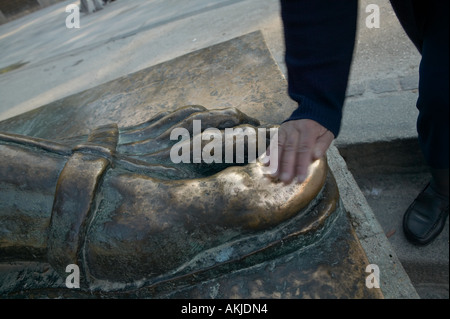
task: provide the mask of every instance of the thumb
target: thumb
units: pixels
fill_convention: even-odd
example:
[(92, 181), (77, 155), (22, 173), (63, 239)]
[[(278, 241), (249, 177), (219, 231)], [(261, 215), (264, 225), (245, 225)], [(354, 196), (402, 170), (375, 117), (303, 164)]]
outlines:
[(324, 157), (327, 151), (334, 139), (334, 134), (327, 130), (323, 135), (319, 136), (314, 147), (313, 154), (313, 159), (316, 160), (321, 158)]

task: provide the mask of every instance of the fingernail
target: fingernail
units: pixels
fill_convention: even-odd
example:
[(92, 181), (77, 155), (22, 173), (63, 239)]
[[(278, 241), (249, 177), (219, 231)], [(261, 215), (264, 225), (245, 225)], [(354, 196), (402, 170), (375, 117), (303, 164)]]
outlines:
[(303, 183), (305, 181), (306, 177), (305, 175), (301, 175), (297, 176), (297, 182), (299, 183)]

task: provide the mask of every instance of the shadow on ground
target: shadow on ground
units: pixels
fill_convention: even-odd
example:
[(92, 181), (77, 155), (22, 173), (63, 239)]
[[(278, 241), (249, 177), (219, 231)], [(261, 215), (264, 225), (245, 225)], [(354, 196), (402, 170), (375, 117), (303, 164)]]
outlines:
[(402, 219), (405, 211), (420, 191), (426, 186), (430, 177), (416, 139), (403, 139), (390, 142), (382, 142), (341, 146), (339, 150), (362, 191), (411, 280), (421, 298), (428, 299), (449, 299), (449, 227), (448, 222), (442, 234), (431, 244), (425, 247), (417, 247), (409, 243), (404, 236), (402, 229)]

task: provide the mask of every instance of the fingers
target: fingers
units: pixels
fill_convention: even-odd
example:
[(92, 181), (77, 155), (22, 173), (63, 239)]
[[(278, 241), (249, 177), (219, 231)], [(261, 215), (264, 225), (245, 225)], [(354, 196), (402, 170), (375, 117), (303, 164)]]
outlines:
[(287, 184), (291, 183), (296, 173), (297, 163), (298, 159), (297, 157), (297, 153), (300, 135), (298, 134), (286, 134), (282, 134), (282, 139), (279, 138), (278, 145), (278, 157), (279, 169), (278, 178), (282, 181)]
[(297, 156), (296, 161), (294, 164), (296, 169), (295, 172), (296, 175), (292, 178), (296, 178), (299, 183), (303, 182), (306, 178), (308, 174), (308, 170), (310, 165), (313, 161), (313, 155), (315, 139), (316, 139), (314, 132), (309, 129), (304, 131), (299, 132), (300, 134), (299, 142), (297, 146), (297, 150), (296, 154)]
[(331, 144), (334, 139), (334, 134), (329, 131), (327, 131), (317, 139), (313, 154), (313, 160), (316, 160), (321, 158), (325, 156), (327, 151)]
[[(276, 177), (286, 184), (290, 184), (295, 178), (298, 183), (302, 183), (308, 176), (308, 170), (310, 166), (314, 161), (323, 157), (334, 139), (334, 135), (329, 131), (318, 123), (312, 120), (305, 119), (303, 120), (289, 121), (280, 126), (278, 141), (278, 168), (274, 177)], [(269, 157), (273, 160), (273, 157)]]

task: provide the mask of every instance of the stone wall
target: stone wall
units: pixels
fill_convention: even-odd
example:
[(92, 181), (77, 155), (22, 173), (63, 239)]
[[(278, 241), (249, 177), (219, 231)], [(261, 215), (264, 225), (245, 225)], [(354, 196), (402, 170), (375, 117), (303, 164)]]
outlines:
[(23, 16), (32, 12), (51, 5), (65, 0), (0, 0), (0, 24), (2, 24)]

